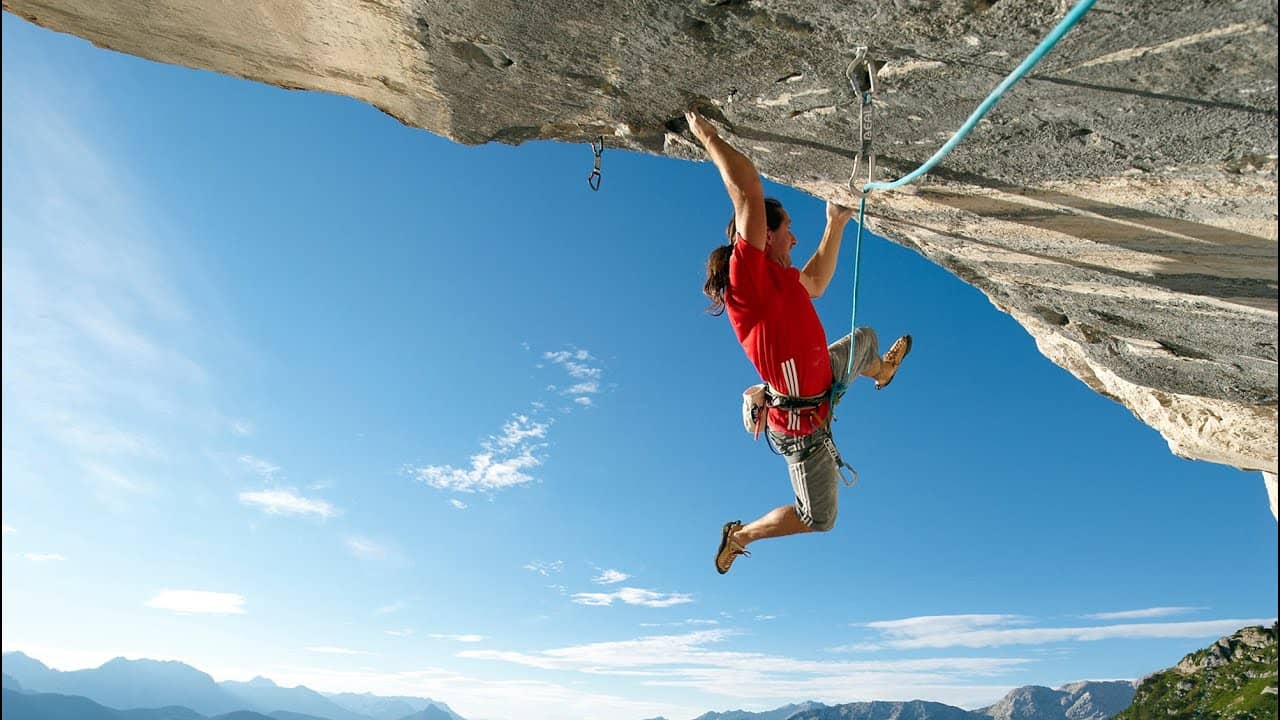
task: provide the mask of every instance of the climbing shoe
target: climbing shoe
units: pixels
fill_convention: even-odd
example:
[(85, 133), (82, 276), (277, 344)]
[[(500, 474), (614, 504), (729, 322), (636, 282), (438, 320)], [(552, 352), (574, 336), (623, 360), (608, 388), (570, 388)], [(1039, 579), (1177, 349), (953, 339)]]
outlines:
[(750, 553), (741, 545), (731, 539), (732, 533), (743, 526), (740, 521), (730, 521), (723, 526), (720, 544), (715, 557), (715, 566), (718, 573), (723, 575), (728, 572), (735, 559), (740, 555), (749, 557)]
[(881, 390), (889, 386), (896, 376), (899, 367), (912, 348), (912, 336), (908, 334), (903, 336), (896, 340), (886, 353), (882, 356), (881, 361), (893, 368), (893, 373), (887, 380), (882, 383), (876, 383), (876, 389)]

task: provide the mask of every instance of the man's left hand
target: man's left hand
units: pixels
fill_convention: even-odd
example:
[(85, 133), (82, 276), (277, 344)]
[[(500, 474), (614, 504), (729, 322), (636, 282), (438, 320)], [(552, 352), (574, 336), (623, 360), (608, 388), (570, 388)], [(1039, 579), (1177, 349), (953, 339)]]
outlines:
[(853, 209), (828, 201), (826, 210), (827, 220), (828, 223), (834, 223), (845, 224), (850, 220), (853, 214)]

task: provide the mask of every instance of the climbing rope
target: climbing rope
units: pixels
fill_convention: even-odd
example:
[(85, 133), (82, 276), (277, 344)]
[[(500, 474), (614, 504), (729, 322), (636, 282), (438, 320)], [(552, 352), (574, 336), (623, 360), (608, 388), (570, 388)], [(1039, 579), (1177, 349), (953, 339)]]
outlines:
[(995, 105), (1005, 92), (1035, 66), (1082, 17), (1092, 6), (1096, 0), (1081, 0), (1040, 43), (988, 96), (975, 110), (957, 132), (937, 152), (918, 168), (900, 179), (890, 182), (870, 182), (862, 188), (864, 194), (873, 190), (888, 190), (897, 188), (911, 182), (929, 171), (958, 145), (972, 130), (983, 116)]
[(868, 182), (861, 188), (854, 264), (850, 343), (845, 383), (833, 383), (830, 395), (834, 412), (834, 401), (847, 390), (851, 380), (856, 332), (856, 309), (862, 236), (865, 223), (866, 197), (871, 191), (895, 189), (913, 181), (929, 171), (953, 150), (971, 132), (978, 122), (1001, 98), (1007, 90), (1030, 71), (1085, 14), (1093, 5), (1096, 0), (1080, 0), (1039, 44), (987, 97), (948, 141), (924, 163), (915, 170), (899, 179), (891, 182), (875, 182), (871, 176), (874, 172), (874, 155), (866, 122), (872, 102), (875, 70), (867, 59), (867, 49), (860, 46), (845, 73), (860, 100), (859, 123), (859, 150), (855, 158), (854, 170), (850, 177), (851, 191), (863, 157), (869, 158)]
[(591, 146), (594, 154), (594, 167), (588, 178), (588, 184), (594, 192), (599, 190), (602, 178), (600, 170), (601, 158), (604, 147), (604, 141), (603, 136), (597, 136), (597, 139), (591, 142)]

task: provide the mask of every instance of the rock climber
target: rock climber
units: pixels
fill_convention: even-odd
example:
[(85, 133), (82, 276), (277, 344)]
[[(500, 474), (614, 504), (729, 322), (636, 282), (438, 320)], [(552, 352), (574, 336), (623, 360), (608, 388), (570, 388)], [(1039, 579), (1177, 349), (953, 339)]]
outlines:
[(685, 114), (690, 129), (717, 167), (735, 210), (726, 230), (727, 244), (714, 248), (708, 259), (704, 293), (711, 299), (708, 311), (715, 316), (727, 312), (737, 338), (765, 384), (767, 438), (786, 459), (795, 502), (775, 508), (747, 525), (735, 520), (724, 524), (715, 559), (715, 570), (724, 575), (739, 556), (748, 556), (747, 547), (756, 540), (831, 529), (836, 519), (838, 485), (843, 464), (830, 432), (832, 406), (838, 402), (849, 377), (850, 344), (854, 355), (850, 375), (872, 377), (878, 390), (889, 386), (912, 346), (911, 335), (901, 336), (882, 357), (878, 356), (878, 339), (872, 328), (862, 327), (828, 346), (825, 332), (812, 301), (823, 294), (834, 274), (843, 231), (853, 211), (829, 201), (826, 210), (826, 228), (814, 254), (800, 270), (792, 266), (791, 252), (797, 241), (790, 228), (790, 217), (777, 199), (764, 197), (762, 180), (752, 162), (720, 136), (715, 126), (694, 109)]

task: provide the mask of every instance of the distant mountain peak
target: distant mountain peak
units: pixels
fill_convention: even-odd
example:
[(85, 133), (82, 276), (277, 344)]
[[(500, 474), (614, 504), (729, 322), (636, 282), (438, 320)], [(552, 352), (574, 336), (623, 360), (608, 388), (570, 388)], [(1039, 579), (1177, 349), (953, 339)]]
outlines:
[(271, 688), (281, 687), (273, 681), (263, 676), (255, 676), (255, 677), (243, 684), (250, 687)]

